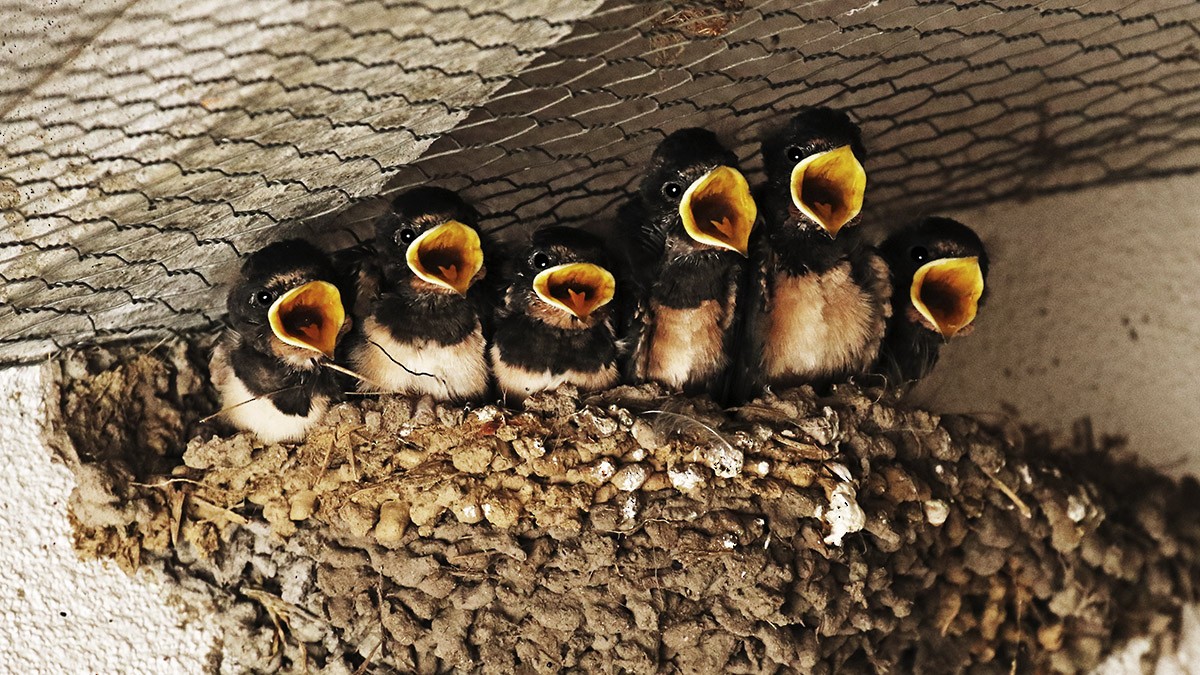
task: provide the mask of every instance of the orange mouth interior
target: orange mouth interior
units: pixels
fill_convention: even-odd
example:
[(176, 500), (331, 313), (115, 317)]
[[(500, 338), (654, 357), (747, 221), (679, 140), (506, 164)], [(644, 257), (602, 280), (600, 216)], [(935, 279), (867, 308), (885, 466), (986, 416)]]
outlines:
[(696, 241), (718, 247), (733, 250), (746, 256), (750, 235), (757, 218), (757, 207), (744, 176), (735, 169), (725, 166), (719, 166), (691, 184), (682, 198), (679, 209), (685, 230)]
[(581, 319), (587, 319), (592, 313), (612, 300), (615, 293), (615, 279), (609, 271), (600, 266), (588, 263), (572, 263), (552, 267), (541, 272), (534, 278), (533, 287), (535, 292), (541, 300)]
[(925, 264), (915, 273), (910, 295), (914, 306), (945, 338), (950, 338), (974, 321), (984, 288), (982, 272), (976, 257), (937, 259)]
[(794, 167), (791, 177), (791, 192), (794, 205), (834, 237), (844, 225), (852, 220), (861, 212), (866, 186), (866, 172), (849, 146), (842, 146), (833, 150), (814, 154), (804, 159)]
[(267, 312), (271, 328), (276, 337), (286, 344), (317, 352), (332, 358), (341, 329), (345, 321), (345, 312), (337, 287), (326, 281), (314, 281), (290, 290), (278, 298)]
[(456, 221), (448, 221), (424, 233), (410, 244), (405, 257), (411, 270), (421, 279), (465, 295), (484, 263), (479, 234), (473, 229)]

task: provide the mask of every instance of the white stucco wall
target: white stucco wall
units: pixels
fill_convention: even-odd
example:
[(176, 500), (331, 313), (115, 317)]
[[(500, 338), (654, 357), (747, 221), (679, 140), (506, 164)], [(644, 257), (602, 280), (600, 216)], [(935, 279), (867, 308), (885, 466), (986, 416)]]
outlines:
[(67, 499), (76, 482), (66, 467), (52, 462), (50, 452), (39, 440), (38, 424), (44, 416), (39, 367), (0, 369), (0, 673), (123, 673), (151, 675), (202, 672), (214, 645), (215, 629), (202, 620), (185, 621), (180, 608), (166, 603), (167, 591), (151, 579), (129, 577), (112, 563), (80, 562), (73, 550), (67, 512)]
[(950, 214), (977, 229), (987, 244), (994, 263), (989, 280), (990, 298), (973, 334), (949, 345), (935, 374), (916, 391), (916, 400), (945, 411), (1000, 412), (1005, 405), (1016, 407), (1022, 420), (1069, 431), (1073, 420), (1089, 415), (1097, 433), (1126, 434), (1131, 449), (1157, 467), (1174, 472), (1200, 473), (1200, 176), (1186, 176), (1148, 182), (1134, 182)]

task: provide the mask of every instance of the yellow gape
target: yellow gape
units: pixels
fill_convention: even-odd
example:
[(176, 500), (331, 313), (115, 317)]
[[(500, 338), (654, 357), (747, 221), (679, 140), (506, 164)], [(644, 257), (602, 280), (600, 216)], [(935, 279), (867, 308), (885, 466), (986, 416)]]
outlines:
[(345, 320), (345, 312), (337, 287), (326, 281), (313, 281), (292, 289), (280, 296), (268, 310), (269, 323), (273, 332), (282, 342), (299, 348), (311, 350), (332, 358), (338, 337)]
[(473, 229), (459, 222), (451, 220), (425, 232), (410, 244), (406, 254), (406, 260), (410, 269), (421, 279), (465, 295), (483, 265), (483, 254), (478, 233)]
[(792, 169), (790, 186), (793, 204), (804, 214), (822, 227), (832, 237), (836, 237), (840, 229), (859, 214), (862, 207), (866, 184), (866, 174), (864, 168), (855, 156), (850, 146), (842, 146), (832, 150), (814, 154), (802, 160)]
[(935, 259), (919, 268), (914, 276), (911, 288), (911, 300), (918, 312), (937, 328), (938, 332), (947, 338), (951, 338), (974, 320), (984, 288), (984, 279), (977, 257)]
[(549, 268), (539, 273), (533, 280), (533, 288), (538, 297), (545, 302), (567, 312), (580, 319), (587, 319), (592, 313), (612, 300), (615, 292), (615, 280), (612, 274), (604, 268), (590, 263), (570, 263)]
[(714, 169), (692, 183), (685, 192), (680, 202), (679, 211), (686, 232), (694, 241), (747, 254), (749, 238), (757, 217), (757, 207), (744, 176), (734, 168), (721, 166)]

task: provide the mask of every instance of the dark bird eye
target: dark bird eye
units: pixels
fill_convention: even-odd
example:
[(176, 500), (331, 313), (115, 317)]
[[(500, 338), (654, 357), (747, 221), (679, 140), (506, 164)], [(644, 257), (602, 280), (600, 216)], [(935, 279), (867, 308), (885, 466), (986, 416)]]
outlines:
[(664, 184), (662, 189), (664, 194), (668, 197), (673, 198), (679, 197), (684, 190), (680, 184), (673, 182), (668, 182)]
[(915, 246), (910, 249), (910, 256), (915, 262), (924, 263), (929, 259), (929, 252), (925, 247)]
[(409, 244), (417, 238), (417, 233), (411, 228), (405, 228), (398, 230), (395, 236), (397, 243), (404, 244)]
[(540, 270), (548, 268), (550, 266), (551, 262), (550, 256), (542, 252), (538, 252), (533, 255), (531, 259), (531, 263), (534, 268)]
[(797, 146), (789, 146), (786, 150), (786, 155), (789, 161), (794, 162), (799, 162), (804, 158), (804, 154), (801, 148)]
[(273, 292), (265, 290), (260, 290), (251, 297), (251, 301), (255, 304), (263, 306), (268, 306), (275, 300), (276, 296)]

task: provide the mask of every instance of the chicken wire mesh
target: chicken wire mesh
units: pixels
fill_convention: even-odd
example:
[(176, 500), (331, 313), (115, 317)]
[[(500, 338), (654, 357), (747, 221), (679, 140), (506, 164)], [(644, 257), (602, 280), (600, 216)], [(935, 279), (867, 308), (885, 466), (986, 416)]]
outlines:
[(271, 239), (309, 235), (332, 249), (365, 235), (384, 195), (428, 181), (461, 190), (485, 212), (484, 228), (506, 236), (553, 221), (605, 228), (655, 145), (669, 132), (687, 126), (708, 126), (722, 135), (758, 178), (757, 138), (800, 105), (845, 107), (862, 124), (869, 147), (867, 221), (877, 227), (925, 213), (1016, 197), (1200, 170), (1200, 3), (1190, 0), (1001, 2), (843, 1), (571, 2), (512, 0), (484, 4), (443, 0), (289, 0), (173, 2), (168, 0), (62, 0), (34, 9), (18, 1), (0, 3), (4, 25), (0, 56), (0, 208), (0, 362), (28, 361), (65, 346), (112, 338), (157, 338), (211, 328), (222, 312), (224, 288), (241, 257)]

